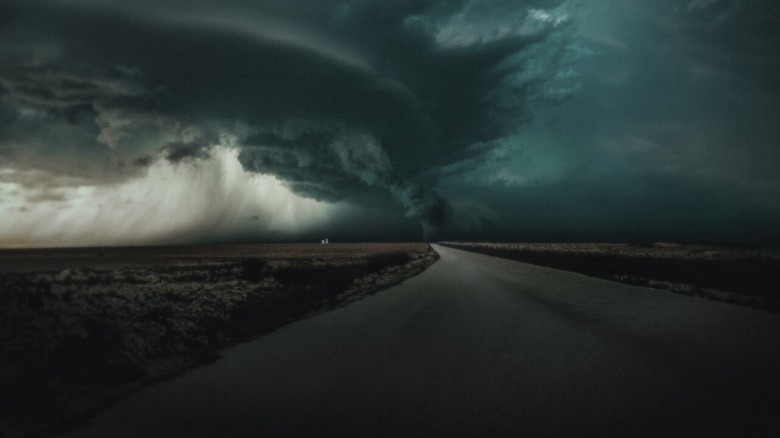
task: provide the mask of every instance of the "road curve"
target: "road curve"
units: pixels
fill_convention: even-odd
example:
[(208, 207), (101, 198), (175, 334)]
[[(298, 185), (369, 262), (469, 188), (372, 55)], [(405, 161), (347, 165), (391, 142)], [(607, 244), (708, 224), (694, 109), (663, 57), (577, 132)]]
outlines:
[(137, 393), (104, 412), (67, 437), (348, 436), (780, 436), (780, 418), (775, 417), (780, 398), (780, 316), (750, 309), (599, 280), (577, 274), (436, 246), (442, 259), (417, 277), (344, 308), (289, 325), (273, 333), (228, 350), (220, 361)]

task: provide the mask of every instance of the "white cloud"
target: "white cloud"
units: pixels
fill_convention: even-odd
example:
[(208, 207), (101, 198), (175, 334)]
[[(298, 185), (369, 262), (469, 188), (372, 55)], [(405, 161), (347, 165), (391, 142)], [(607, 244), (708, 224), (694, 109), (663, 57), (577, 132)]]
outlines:
[(569, 18), (568, 15), (560, 13), (555, 13), (547, 11), (540, 9), (529, 9), (529, 16), (531, 19), (544, 24), (551, 24), (554, 28), (568, 21)]
[[(565, 2), (560, 6), (551, 10), (535, 9), (525, 9), (519, 4), (511, 7), (495, 8), (492, 4), (488, 7), (482, 2), (474, 1), (466, 5), (462, 11), (445, 19), (437, 18), (433, 26), (425, 26), (435, 30), (435, 37), (437, 42), (444, 47), (464, 47), (490, 43), (508, 38), (521, 37), (534, 38), (547, 33), (569, 22), (570, 18), (565, 9), (569, 7)], [(416, 16), (411, 18), (406, 22), (419, 24), (426, 19)]]
[[(243, 170), (232, 149), (223, 146), (215, 149), (210, 159), (187, 161), (175, 164), (161, 158), (151, 165), (144, 176), (109, 185), (84, 185), (45, 189), (13, 182), (0, 182), (0, 246), (62, 246), (172, 243), (192, 241), (202, 237), (227, 237), (237, 234), (261, 237), (275, 233), (288, 234), (325, 223), (338, 210), (336, 205), (297, 197), (272, 176), (249, 173)], [(2, 169), (3, 181), (12, 181), (13, 169)]]

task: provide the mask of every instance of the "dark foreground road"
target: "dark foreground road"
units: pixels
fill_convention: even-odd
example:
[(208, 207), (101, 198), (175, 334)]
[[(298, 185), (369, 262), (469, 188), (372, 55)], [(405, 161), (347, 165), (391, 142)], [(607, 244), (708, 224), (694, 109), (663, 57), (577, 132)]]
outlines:
[(774, 314), (605, 281), (559, 271), (436, 246), (442, 258), (424, 273), (399, 285), (347, 307), (291, 325), (230, 351), (217, 363), (137, 393), (67, 436), (77, 437), (342, 436), (780, 436), (780, 317)]

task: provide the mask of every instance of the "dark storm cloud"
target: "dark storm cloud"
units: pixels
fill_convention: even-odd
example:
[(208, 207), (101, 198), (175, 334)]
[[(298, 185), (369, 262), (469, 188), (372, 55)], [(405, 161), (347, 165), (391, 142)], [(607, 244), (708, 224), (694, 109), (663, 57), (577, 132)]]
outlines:
[[(210, 157), (208, 150), (209, 145), (204, 145), (199, 142), (177, 142), (168, 143), (165, 147), (164, 145), (165, 158), (170, 161), (175, 163), (190, 159), (206, 159)], [(142, 164), (143, 162), (143, 157), (136, 160), (135, 163)]]
[(667, 1), (636, 7), (644, 15), (649, 15), (657, 30), (674, 39), (670, 42), (660, 38), (656, 41), (662, 48), (665, 43), (673, 44), (677, 56), (687, 57), (690, 64), (702, 64), (709, 65), (749, 80), (769, 80), (770, 68), (780, 66), (780, 59), (774, 54), (780, 37), (777, 30), (780, 23), (780, 6), (777, 2), (757, 0), (691, 0), (683, 3)]
[(238, 157), (245, 169), (274, 175), (288, 182), (289, 187), (296, 193), (317, 199), (336, 201), (365, 186), (387, 189), (404, 207), (408, 216), (419, 220), (426, 236), (444, 224), (447, 217), (448, 205), (437, 192), (419, 182), (405, 181), (395, 171), (386, 152), (370, 133), (350, 131), (347, 127), (333, 125), (289, 124), (282, 129), (262, 131), (246, 139)]
[[(42, 1), (6, 1), (0, 7), (1, 96), (6, 133), (1, 153), (12, 156), (34, 139), (42, 154), (81, 151), (100, 157), (143, 165), (156, 153), (172, 161), (205, 157), (225, 132), (233, 133), (241, 162), (247, 170), (276, 175), (298, 194), (331, 201), (350, 197), (364, 187), (385, 188), (428, 233), (445, 223), (449, 206), (432, 188), (433, 180), (417, 177), (438, 166), (480, 155), (475, 143), (484, 144), (510, 134), (531, 117), (535, 104), (566, 101), (577, 89), (558, 70), (566, 61), (569, 22), (563, 1), (379, 1), (211, 2), (140, 1), (126, 2), (87, 0), (68, 2)], [(33, 133), (42, 122), (57, 127)]]
[(780, 3), (768, 1), (736, 1), (693, 0), (685, 2), (662, 1), (624, 6), (614, 17), (632, 30), (616, 28), (614, 35), (626, 45), (624, 49), (605, 53), (593, 71), (605, 75), (619, 68), (626, 75), (623, 83), (598, 85), (591, 92), (602, 94), (602, 105), (610, 105), (620, 109), (595, 112), (605, 126), (601, 128), (596, 120), (589, 128), (590, 133), (612, 138), (620, 149), (618, 155), (634, 150), (641, 153), (632, 159), (631, 167), (656, 172), (664, 168), (708, 178), (713, 181), (731, 179), (737, 184), (756, 184), (752, 180), (763, 179), (776, 185), (775, 171), (780, 155), (775, 138), (780, 132), (772, 120), (777, 118), (780, 105), (780, 84), (777, 77), (780, 61), (775, 48), (780, 46)]
[[(383, 229), (402, 236), (419, 221), (425, 233), (481, 233), (495, 237), (528, 227), (550, 237), (576, 229), (625, 229), (679, 223), (683, 234), (695, 231), (697, 220), (712, 220), (712, 234), (737, 210), (768, 223), (780, 208), (779, 86), (780, 3), (767, 0), (655, 0), (646, 2), (615, 0), (263, 0), (134, 0), (7, 0), (0, 2), (0, 162), (3, 181), (39, 188), (109, 184), (152, 171), (157, 164), (195, 167), (227, 158), (225, 147), (233, 148), (244, 171), (274, 175), (296, 194), (337, 204), (353, 231), (384, 238)], [(771, 234), (765, 225), (756, 224), (755, 236)], [(701, 208), (686, 208), (685, 198), (696, 198)], [(619, 208), (630, 205), (635, 213), (623, 215)]]
[(627, 2), (610, 0), (592, 3), (602, 8), (580, 21), (575, 41), (584, 41), (593, 53), (576, 64), (579, 77), (576, 99), (548, 111), (536, 111), (537, 123), (524, 129), (517, 145), (507, 141), (476, 159), (443, 168), (449, 173), (439, 189), (450, 198), (480, 199), (489, 206), (500, 206), (505, 225), (479, 233), (469, 230), (473, 239), (567, 240), (628, 239), (770, 244), (780, 242), (777, 226), (780, 209), (779, 146), (780, 84), (777, 79), (780, 60), (775, 48), (780, 46), (780, 3), (768, 1), (677, 1)]

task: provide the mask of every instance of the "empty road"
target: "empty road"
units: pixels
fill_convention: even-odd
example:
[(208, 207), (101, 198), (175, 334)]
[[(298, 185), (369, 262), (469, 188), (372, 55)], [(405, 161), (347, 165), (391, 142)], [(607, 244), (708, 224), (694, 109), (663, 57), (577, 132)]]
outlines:
[(600, 280), (571, 273), (435, 246), (442, 258), (421, 275), (344, 308), (292, 324), (256, 340), (227, 350), (219, 362), (133, 394), (67, 437), (352, 436), (780, 436), (780, 316), (765, 312)]

